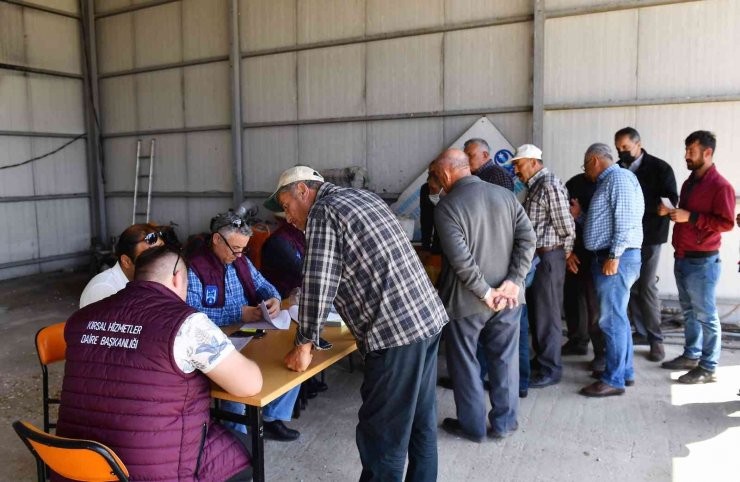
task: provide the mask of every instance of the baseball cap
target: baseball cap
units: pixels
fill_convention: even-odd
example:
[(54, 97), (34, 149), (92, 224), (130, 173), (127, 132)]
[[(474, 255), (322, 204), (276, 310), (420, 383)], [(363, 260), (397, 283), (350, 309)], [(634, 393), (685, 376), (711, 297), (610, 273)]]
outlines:
[(283, 172), (280, 177), (276, 188), (272, 195), (263, 203), (264, 207), (275, 212), (280, 212), (283, 210), (277, 200), (278, 192), (284, 187), (290, 184), (301, 181), (315, 181), (324, 182), (324, 178), (313, 168), (306, 166), (295, 166)]
[(534, 145), (530, 144), (525, 144), (517, 148), (515, 156), (511, 160), (512, 162), (519, 159), (528, 158), (532, 158), (542, 160), (542, 152), (539, 148)]

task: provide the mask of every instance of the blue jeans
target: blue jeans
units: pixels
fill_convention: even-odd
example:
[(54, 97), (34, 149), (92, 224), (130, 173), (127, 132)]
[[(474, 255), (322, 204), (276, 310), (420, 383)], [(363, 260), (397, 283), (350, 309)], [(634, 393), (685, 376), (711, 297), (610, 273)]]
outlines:
[[(531, 372), (529, 350), (529, 326), (528, 311), (526, 303), (522, 305), (520, 319), (519, 352), (519, 390), (528, 390), (529, 383)], [(480, 364), (480, 377), (484, 382), (488, 374), (488, 367), (486, 359), (485, 350), (479, 341), (477, 348), (476, 356)], [(533, 281), (536, 267), (540, 259), (536, 257), (525, 279), (525, 289), (530, 287)]]
[(596, 256), (592, 265), (592, 271), (599, 304), (599, 324), (604, 336), (606, 347), (606, 366), (600, 381), (616, 388), (624, 388), (626, 380), (634, 380), (633, 357), (633, 350), (630, 323), (626, 313), (629, 300), (631, 287), (639, 277), (641, 264), (641, 255), (639, 249), (628, 249), (621, 256), (616, 274), (607, 276), (602, 273), (602, 267), (607, 258), (600, 256)]
[[(300, 386), (292, 389), (265, 406), (263, 410), (263, 421), (268, 422), (278, 420), (287, 421), (291, 421), (294, 406), (300, 390)], [(244, 404), (232, 401), (222, 400), (221, 405), (222, 410), (243, 415), (246, 409)], [(246, 427), (245, 425), (227, 421), (223, 421), (222, 424), (234, 430), (242, 433), (246, 433)]]
[(713, 373), (719, 360), (721, 349), (721, 327), (716, 304), (716, 288), (721, 270), (721, 262), (718, 255), (706, 258), (679, 258), (674, 261), (674, 273), (678, 288), (679, 299), (685, 322), (685, 344), (683, 356), (692, 359), (699, 359), (699, 366)]

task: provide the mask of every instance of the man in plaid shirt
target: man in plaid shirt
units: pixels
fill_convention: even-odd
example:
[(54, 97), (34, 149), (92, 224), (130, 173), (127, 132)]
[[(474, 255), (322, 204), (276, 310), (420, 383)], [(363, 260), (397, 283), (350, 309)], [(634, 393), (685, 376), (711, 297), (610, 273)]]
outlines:
[(531, 380), (529, 386), (533, 388), (540, 388), (559, 383), (562, 371), (561, 355), (562, 337), (562, 322), (561, 309), (563, 302), (563, 289), (565, 276), (566, 258), (571, 254), (575, 237), (575, 224), (570, 212), (569, 196), (561, 181), (544, 166), (542, 160), (542, 151), (534, 145), (526, 144), (519, 147), (515, 156), (512, 160), (516, 175), (529, 187), (524, 206), (537, 237), (536, 252), (540, 259), (531, 287), (527, 291), (528, 310), (531, 314), (535, 360), (538, 372)]
[(365, 371), (361, 394), (363, 403), (359, 411), (357, 442), (363, 467), (361, 480), (402, 480), (407, 452), (409, 460), (406, 481), (436, 481), (437, 470), (435, 386), (439, 335), (448, 318), (441, 302), (400, 224), (382, 199), (369, 191), (339, 187), (324, 181), (320, 174), (310, 167), (298, 166), (285, 171), (280, 177), (276, 191), (264, 204), (273, 211), (285, 211), (287, 221), (306, 233), (306, 243), (296, 345), (284, 360), (288, 368), (302, 372), (310, 365), (314, 348), (321, 349), (320, 331), (333, 304), (356, 338), (358, 347), (365, 360)]

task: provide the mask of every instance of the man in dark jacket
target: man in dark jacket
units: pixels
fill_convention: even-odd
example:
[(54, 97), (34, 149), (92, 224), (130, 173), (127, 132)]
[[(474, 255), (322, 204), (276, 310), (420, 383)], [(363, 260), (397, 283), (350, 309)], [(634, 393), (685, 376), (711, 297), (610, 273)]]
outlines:
[(663, 336), (660, 325), (661, 320), (656, 275), (662, 245), (668, 241), (669, 219), (658, 215), (658, 208), (661, 204), (661, 198), (667, 198), (675, 205), (678, 200), (678, 196), (674, 172), (668, 163), (647, 153), (641, 146), (641, 139), (638, 131), (631, 127), (625, 127), (615, 133), (615, 146), (618, 152), (620, 166), (629, 170), (635, 174), (641, 186), (645, 203), (645, 212), (643, 218), (643, 243), (641, 253), (642, 262), (639, 279), (632, 287), (629, 304), (629, 311), (636, 331), (635, 344), (645, 344), (645, 339), (650, 346), (648, 360), (658, 362), (665, 358), (663, 343)]

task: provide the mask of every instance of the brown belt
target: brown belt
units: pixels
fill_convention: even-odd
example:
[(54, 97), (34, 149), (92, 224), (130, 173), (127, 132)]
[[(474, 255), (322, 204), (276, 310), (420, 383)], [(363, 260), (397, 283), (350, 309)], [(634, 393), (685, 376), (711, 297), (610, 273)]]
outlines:
[(563, 249), (565, 245), (562, 244), (549, 247), (544, 247), (536, 248), (536, 252), (537, 254), (541, 254), (553, 251), (559, 249)]

